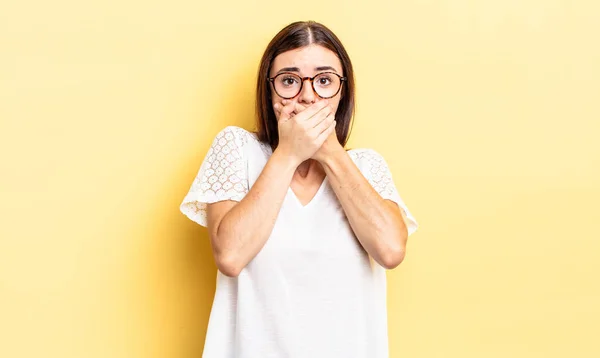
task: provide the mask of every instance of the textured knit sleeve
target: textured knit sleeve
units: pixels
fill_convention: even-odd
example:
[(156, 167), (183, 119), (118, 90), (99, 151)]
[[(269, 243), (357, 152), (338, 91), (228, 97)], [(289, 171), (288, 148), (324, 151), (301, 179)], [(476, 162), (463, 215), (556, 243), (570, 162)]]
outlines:
[(207, 227), (207, 204), (227, 200), (240, 201), (249, 191), (247, 171), (247, 158), (244, 153), (244, 149), (247, 139), (242, 128), (229, 126), (219, 132), (214, 139), (189, 190), (180, 206), (180, 211), (193, 221), (203, 226)]
[(351, 156), (373, 188), (384, 198), (395, 202), (400, 207), (408, 232), (408, 236), (416, 231), (418, 227), (418, 223), (399, 194), (394, 182), (391, 172), (384, 158), (377, 152), (371, 149), (364, 149), (351, 152)]

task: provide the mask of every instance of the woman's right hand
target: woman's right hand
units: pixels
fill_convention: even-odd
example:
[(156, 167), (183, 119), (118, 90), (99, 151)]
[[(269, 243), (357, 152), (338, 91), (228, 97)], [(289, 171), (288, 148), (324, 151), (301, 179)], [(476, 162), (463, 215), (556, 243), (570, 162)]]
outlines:
[(303, 109), (296, 101), (288, 101), (284, 102), (285, 105), (278, 103), (274, 104), (274, 109), (278, 122), (279, 143), (277, 149), (296, 162), (297, 165), (312, 157), (319, 149), (327, 138), (335, 129), (336, 124), (335, 119), (335, 113), (331, 105), (329, 105), (327, 100), (320, 100)]

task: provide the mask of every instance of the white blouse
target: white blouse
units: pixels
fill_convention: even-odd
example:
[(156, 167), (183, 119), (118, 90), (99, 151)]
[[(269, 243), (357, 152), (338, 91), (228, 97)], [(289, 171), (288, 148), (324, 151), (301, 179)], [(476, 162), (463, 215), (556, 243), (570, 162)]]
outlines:
[[(269, 239), (263, 248), (235, 279), (217, 272), (217, 284), (204, 347), (203, 358), (388, 358), (388, 347), (385, 269), (375, 262), (360, 245), (326, 176), (314, 198), (304, 207), (289, 187)], [(241, 201), (258, 177), (272, 153), (270, 145), (258, 141), (256, 134), (234, 126), (228, 126), (217, 134), (180, 208), (185, 215), (202, 226), (207, 226), (206, 204), (224, 200)], [(383, 198), (396, 202), (404, 212), (409, 235), (417, 230), (418, 224), (398, 194), (386, 161), (372, 149), (353, 149), (346, 151), (369, 182)]]

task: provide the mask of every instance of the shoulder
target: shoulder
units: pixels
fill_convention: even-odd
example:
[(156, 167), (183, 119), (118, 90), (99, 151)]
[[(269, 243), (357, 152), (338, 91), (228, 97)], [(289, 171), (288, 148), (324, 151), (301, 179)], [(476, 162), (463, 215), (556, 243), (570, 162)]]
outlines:
[(225, 127), (218, 132), (215, 137), (215, 141), (223, 140), (230, 141), (234, 140), (241, 143), (238, 144), (245, 144), (249, 139), (253, 137), (251, 132), (241, 127), (231, 125)]
[(354, 148), (356, 149), (351, 149), (347, 151), (348, 154), (352, 159), (359, 167), (364, 166), (370, 166), (376, 164), (380, 165), (385, 164), (385, 160), (381, 154), (375, 150), (371, 148)]
[(383, 177), (391, 177), (390, 169), (385, 159), (380, 153), (373, 149), (369, 148), (358, 148), (349, 150), (348, 153), (356, 165), (366, 178), (378, 181)]
[(260, 144), (256, 133), (252, 132), (241, 127), (237, 126), (230, 125), (225, 127), (219, 131), (216, 135), (213, 140), (213, 147), (217, 146), (221, 147), (227, 145), (233, 147), (241, 148), (245, 147), (249, 144)]

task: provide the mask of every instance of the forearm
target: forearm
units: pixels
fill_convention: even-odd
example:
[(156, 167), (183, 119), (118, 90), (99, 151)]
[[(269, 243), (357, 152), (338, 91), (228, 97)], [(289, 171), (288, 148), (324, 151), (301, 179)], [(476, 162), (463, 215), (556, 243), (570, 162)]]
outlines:
[(270, 235), (296, 168), (291, 160), (276, 150), (269, 159), (263, 170), (244, 198), (225, 214), (218, 225), (216, 233), (217, 241), (217, 254), (226, 257), (228, 262), (239, 270), (246, 266), (260, 251)]
[(381, 197), (360, 171), (346, 152), (343, 149), (321, 161), (330, 183), (342, 206), (355, 235), (365, 250), (383, 267), (392, 268), (398, 265), (403, 260), (407, 236), (407, 229), (400, 210), (396, 204)]

